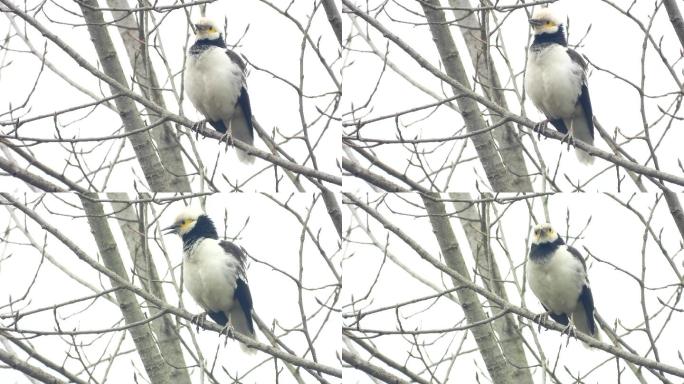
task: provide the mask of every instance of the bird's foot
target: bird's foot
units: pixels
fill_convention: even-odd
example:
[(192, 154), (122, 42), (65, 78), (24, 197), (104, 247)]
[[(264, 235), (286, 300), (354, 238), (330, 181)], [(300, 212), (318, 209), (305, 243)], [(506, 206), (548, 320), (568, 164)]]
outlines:
[(571, 145), (575, 146), (575, 141), (574, 134), (571, 132), (570, 132), (564, 136), (561, 140), (561, 144), (564, 144), (562, 143), (567, 142), (567, 150), (569, 150)]
[(196, 133), (196, 140), (198, 140), (199, 136), (199, 131), (204, 129), (206, 126), (207, 121), (206, 119), (193, 123), (191, 130), (192, 128)]
[(547, 126), (548, 126), (549, 120), (547, 119), (534, 125), (533, 130), (535, 132), (537, 132), (538, 136), (538, 141), (541, 137), (541, 133), (546, 130)]
[(576, 338), (576, 329), (573, 324), (568, 324), (565, 328), (561, 333), (561, 335), (567, 335), (568, 337), (568, 339), (566, 343), (566, 348), (569, 344), (569, 341), (571, 337)]
[(226, 145), (225, 151), (227, 152), (230, 145), (232, 145), (232, 131), (229, 129), (224, 135), (223, 134), (219, 140), (219, 146), (221, 142), (225, 141)]
[(196, 324), (196, 329), (198, 333), (201, 325), (203, 327), (205, 326), (207, 313), (204, 313), (193, 316), (191, 320), (191, 323)]
[(548, 319), (550, 311), (549, 313), (548, 311), (534, 316), (533, 320), (538, 323), (538, 332), (542, 331), (541, 330), (541, 323), (546, 321)]
[(221, 331), (219, 335), (219, 336), (224, 335), (226, 336), (225, 343), (223, 344), (226, 344), (228, 340), (229, 336), (231, 339), (234, 338), (234, 329), (232, 325), (233, 324), (228, 323)]

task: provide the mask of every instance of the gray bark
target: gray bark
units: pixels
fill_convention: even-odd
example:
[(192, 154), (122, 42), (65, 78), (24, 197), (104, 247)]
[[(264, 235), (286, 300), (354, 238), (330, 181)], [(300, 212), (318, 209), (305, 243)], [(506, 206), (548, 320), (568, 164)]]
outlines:
[(322, 0), (323, 6), (329, 22), (334, 32), (339, 43), (341, 44), (342, 38), (342, 22), (339, 11), (336, 6), (335, 0)]
[[(466, 234), (471, 249), (474, 254), (478, 273), (487, 288), (504, 300), (509, 301), (497, 262), (492, 253), (489, 245), (487, 221), (483, 220), (475, 204), (455, 200), (453, 204)], [(528, 363), (525, 354), (522, 337), (519, 331), (519, 325), (511, 313), (493, 321), (493, 328), (497, 332), (502, 351), (506, 359), (512, 366), (512, 377), (515, 383), (523, 384), (527, 383), (532, 384), (533, 382)], [(450, 197), (460, 200), (473, 200), (468, 193), (451, 193)], [(498, 304), (488, 299), (489, 308), (501, 308)]]
[[(99, 197), (95, 194), (79, 195), (79, 196), (89, 223), (92, 233), (105, 266), (123, 280), (130, 281), (115, 240), (107, 221), (107, 217), (101, 204), (95, 201)], [(154, 384), (165, 384), (170, 383), (170, 367), (164, 360), (158, 348), (153, 335), (147, 323), (141, 324), (128, 328), (150, 382)], [(126, 324), (144, 322), (146, 318), (134, 293), (126, 289), (120, 289), (115, 292), (115, 296), (124, 318)], [(121, 285), (116, 281), (110, 278), (111, 286), (116, 287)]]
[(665, 7), (669, 17), (671, 23), (679, 39), (683, 49), (684, 49), (684, 20), (678, 7), (674, 0), (663, 0)]
[[(120, 226), (130, 254), (133, 260), (136, 275), (139, 279), (144, 290), (154, 295), (161, 300), (166, 300), (156, 266), (148, 251), (146, 234), (147, 222), (145, 218), (145, 205), (142, 206), (137, 214), (133, 204), (115, 201), (111, 203), (116, 217)], [(181, 384), (191, 383), (185, 360), (183, 356), (183, 351), (177, 329), (177, 325), (172, 320), (172, 316), (168, 314), (151, 321), (152, 328), (158, 342), (158, 347), (165, 360), (170, 364), (170, 382)], [(130, 199), (126, 193), (111, 193), (107, 195), (113, 200), (123, 201)], [(158, 315), (160, 311), (152, 302), (146, 302), (152, 316)]]
[[(101, 11), (97, 9), (99, 6), (96, 0), (84, 0), (79, 4), (90, 34), (92, 41), (105, 74), (130, 89), (115, 48), (109, 34)], [(152, 141), (146, 133), (139, 133), (128, 136), (149, 186), (152, 191), (159, 192), (170, 190), (171, 181), (168, 172), (163, 168)], [(117, 97), (115, 102), (126, 132), (142, 129), (144, 124), (133, 100), (126, 97)], [(110, 86), (112, 95), (119, 93), (115, 87)]]
[(335, 227), (339, 237), (342, 239), (342, 215), (341, 210), (336, 197), (335, 193), (321, 185), (320, 188), (323, 200), (327, 210), (329, 216), (332, 222)]
[[(154, 68), (151, 63), (147, 47), (147, 30), (144, 20), (139, 24), (133, 13), (119, 10), (112, 10), (112, 15), (127, 52), (131, 66), (134, 70), (135, 78), (144, 96), (153, 101), (159, 106), (166, 109), (164, 100)], [(170, 122), (166, 122), (160, 126), (151, 130), (150, 133), (156, 145), (161, 162), (168, 171), (170, 180), (169, 191), (180, 192), (190, 192), (191, 188), (186, 173), (181, 154), (177, 131)], [(108, 7), (115, 9), (123, 9), (130, 8), (127, 0), (107, 0)], [(160, 114), (146, 107), (146, 114), (157, 120), (161, 118)], [(138, 15), (146, 15), (146, 13), (139, 12)]]
[(679, 231), (682, 241), (684, 241), (684, 211), (678, 198), (677, 194), (667, 188), (663, 188), (664, 197), (665, 199), (672, 217)]
[[(457, 81), (465, 87), (472, 89), (459, 53), (456, 47), (443, 11), (439, 9), (441, 5), (438, 0), (425, 0), (420, 3), (429, 25), (437, 49), (448, 76)], [(493, 190), (499, 192), (510, 191), (523, 192), (516, 184), (512, 174), (504, 165), (491, 134), (487, 133), (473, 135), (471, 138), (489, 181)], [(476, 101), (467, 97), (457, 98), (457, 102), (465, 123), (467, 132), (472, 133), (487, 129), (487, 127)], [(458, 89), (452, 87), (454, 94), (459, 95)]]
[[(473, 8), (469, 0), (449, 0), (449, 4), (454, 8), (453, 13), (470, 54), (471, 60), (476, 72), (476, 76), (486, 96), (494, 101), (503, 108), (509, 109), (504, 95), (498, 73), (491, 58), (486, 34), (490, 33), (488, 29), (483, 29), (475, 13), (456, 9), (457, 8)], [(505, 165), (512, 174), (514, 185), (516, 191), (527, 191), (531, 192), (533, 188), (524, 159), (521, 141), (517, 130), (511, 122), (506, 122), (502, 127), (494, 130), (492, 134), (498, 145), (500, 154)], [(498, 124), (503, 120), (501, 116), (490, 108), (488, 110), (492, 119), (492, 124)]]
[[(438, 194), (420, 195), (430, 219), (430, 221), (436, 238), (438, 242), (443, 256), (448, 267), (456, 271), (465, 279), (472, 281), (471, 277), (450, 223), (449, 218), (446, 214), (445, 206), (443, 202), (432, 200), (441, 198)], [(500, 349), (496, 337), (489, 322), (470, 328), (493, 384), (508, 384), (517, 383), (513, 374), (513, 366), (508, 363)], [(471, 324), (484, 321), (488, 318), (479, 300), (477, 293), (469, 289), (459, 289), (457, 293), (468, 324)], [(452, 279), (455, 287), (461, 286), (457, 279)]]

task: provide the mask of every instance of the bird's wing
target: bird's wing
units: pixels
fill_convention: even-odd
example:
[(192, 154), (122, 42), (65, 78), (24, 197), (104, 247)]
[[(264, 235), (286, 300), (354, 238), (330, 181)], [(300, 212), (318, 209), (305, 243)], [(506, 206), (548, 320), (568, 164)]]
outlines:
[(573, 321), (576, 327), (581, 331), (589, 335), (596, 335), (596, 327), (594, 317), (594, 305), (592, 293), (590, 288), (588, 285), (584, 285), (578, 300), (581, 305), (573, 314)]
[(234, 117), (231, 123), (233, 126), (233, 133), (236, 138), (246, 143), (251, 144), (254, 142), (253, 137), (253, 130), (251, 105), (248, 92), (245, 86), (243, 85), (236, 103), (239, 109), (237, 109)]
[(244, 334), (249, 335), (254, 335), (255, 332), (253, 324), (252, 315), (253, 304), (251, 294), (249, 287), (245, 281), (240, 278), (237, 281), (237, 285), (234, 296), (240, 306), (238, 310), (238, 306), (234, 306), (233, 310), (231, 310), (231, 321), (235, 328), (235, 329)]
[(247, 281), (245, 269), (246, 257), (241, 248), (235, 244), (229, 241), (222, 240), (218, 243), (223, 249), (227, 253), (233, 256), (238, 262), (238, 278), (242, 278), (243, 280)]
[(586, 276), (586, 264), (584, 259), (582, 255), (577, 249), (573, 247), (568, 245), (567, 248), (567, 249), (577, 260), (581, 262), (582, 265)]
[(207, 311), (207, 313), (213, 321), (222, 326), (226, 325), (228, 321), (227, 314), (222, 311), (215, 312), (213, 311)]
[(240, 56), (235, 52), (229, 49), (226, 49), (226, 53), (231, 60), (232, 61), (238, 65), (243, 72), (245, 71), (246, 67), (246, 65)]
[(582, 71), (582, 79), (581, 90), (577, 102), (581, 106), (584, 116), (585, 121), (592, 139), (594, 138), (593, 111), (589, 94), (586, 75), (587, 64), (580, 54), (568, 47), (567, 52), (572, 61), (580, 67)]
[[(253, 144), (254, 139), (251, 104), (248, 92), (246, 86), (246, 82), (243, 74), (243, 80), (239, 96), (236, 102), (237, 110), (231, 122), (233, 136), (239, 140), (249, 144)], [(246, 64), (239, 55), (230, 49), (226, 49), (226, 53), (230, 60), (236, 64), (244, 74), (246, 68)], [(244, 161), (252, 162), (253, 158), (238, 151)]]
[(542, 305), (547, 312), (548, 312), (550, 317), (557, 322), (563, 325), (567, 325), (569, 324), (569, 320), (568, 315), (563, 313), (561, 314), (556, 314), (548, 309), (542, 302)]
[(582, 305), (573, 313), (573, 321), (576, 327), (581, 331), (590, 335), (595, 335), (596, 331), (594, 317), (593, 318), (594, 308), (593, 296), (586, 275), (586, 263), (580, 252), (574, 248), (575, 247), (567, 246), (568, 251), (581, 262), (585, 273), (585, 281), (577, 301)]
[(238, 275), (236, 279), (236, 285), (234, 293), (234, 297), (239, 305), (232, 308), (230, 312), (230, 320), (235, 329), (239, 332), (248, 335), (254, 335), (254, 330), (252, 316), (253, 303), (250, 290), (247, 281), (245, 265), (246, 257), (244, 253), (240, 247), (233, 243), (228, 241), (220, 241), (219, 243), (224, 250), (236, 258), (238, 262)]

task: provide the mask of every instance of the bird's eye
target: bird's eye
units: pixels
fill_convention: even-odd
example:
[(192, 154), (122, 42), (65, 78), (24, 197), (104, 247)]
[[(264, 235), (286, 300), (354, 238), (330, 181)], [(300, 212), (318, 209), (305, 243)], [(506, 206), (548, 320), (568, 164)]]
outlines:
[(548, 22), (547, 20), (545, 24), (549, 26), (553, 25), (552, 21), (549, 20)]

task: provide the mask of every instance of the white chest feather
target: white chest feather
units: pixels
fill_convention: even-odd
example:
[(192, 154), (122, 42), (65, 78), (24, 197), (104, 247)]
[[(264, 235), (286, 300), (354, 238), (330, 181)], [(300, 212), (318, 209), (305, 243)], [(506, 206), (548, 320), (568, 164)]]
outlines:
[(206, 310), (217, 311), (221, 310), (228, 311), (233, 307), (233, 298), (238, 270), (238, 261), (231, 255), (226, 253), (216, 240), (210, 239), (205, 239), (196, 244), (189, 252), (184, 255), (183, 266), (183, 276), (185, 287), (197, 303)]
[(209, 119), (213, 121), (222, 120), (227, 123), (232, 119), (236, 103), (241, 91), (244, 79), (244, 74), (238, 65), (230, 60), (224, 49), (212, 47), (198, 55), (188, 55), (187, 66), (185, 70), (185, 82), (186, 92), (190, 100), (197, 109)]
[(575, 114), (575, 105), (580, 94), (583, 80), (583, 69), (567, 55), (567, 48), (557, 44), (553, 44), (539, 51), (530, 50), (528, 57), (525, 85), (528, 95), (535, 105), (539, 109), (547, 116), (555, 119), (559, 118), (568, 119)]
[(546, 308), (558, 314), (564, 313), (569, 314), (574, 312), (578, 304), (578, 299), (584, 285), (588, 283), (582, 263), (568, 251), (566, 246), (562, 245), (553, 255), (540, 262), (527, 261), (527, 277), (532, 290)]

